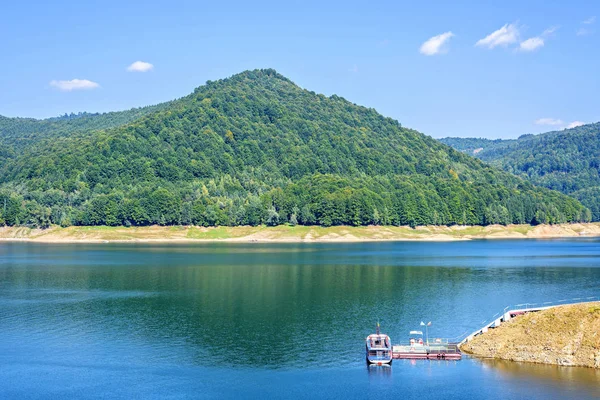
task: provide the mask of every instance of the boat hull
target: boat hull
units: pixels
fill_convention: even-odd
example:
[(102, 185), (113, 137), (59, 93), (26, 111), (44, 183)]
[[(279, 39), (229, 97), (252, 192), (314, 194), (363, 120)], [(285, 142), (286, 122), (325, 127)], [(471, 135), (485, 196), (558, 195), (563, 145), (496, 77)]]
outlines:
[(367, 364), (374, 365), (391, 365), (393, 361), (393, 358), (385, 359), (370, 359), (367, 355), (366, 360)]

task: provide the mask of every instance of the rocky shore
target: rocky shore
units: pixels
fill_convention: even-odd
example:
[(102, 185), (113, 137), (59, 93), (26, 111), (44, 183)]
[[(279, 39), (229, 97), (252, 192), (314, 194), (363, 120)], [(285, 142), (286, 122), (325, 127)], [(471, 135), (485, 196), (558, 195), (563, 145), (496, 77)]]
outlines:
[(579, 366), (595, 368), (600, 368), (600, 302), (562, 306), (518, 316), (507, 322), (478, 336), (460, 347), (463, 352), (477, 356), (514, 361), (550, 364), (566, 366)]

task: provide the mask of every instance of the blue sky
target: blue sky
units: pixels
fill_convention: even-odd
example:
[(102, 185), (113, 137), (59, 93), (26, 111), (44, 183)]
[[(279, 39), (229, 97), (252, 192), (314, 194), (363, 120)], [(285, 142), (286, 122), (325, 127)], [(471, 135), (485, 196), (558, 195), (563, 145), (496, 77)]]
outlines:
[[(479, 1), (287, 2), (111, 1), (97, 2), (65, 1), (43, 2), (11, 2), (3, 5), (0, 19), (1, 60), (0, 65), (0, 115), (44, 118), (77, 111), (104, 112), (158, 103), (186, 95), (206, 81), (220, 79), (247, 69), (274, 68), (304, 88), (328, 95), (337, 94), (357, 104), (372, 107), (410, 127), (435, 137), (458, 136), (505, 138), (563, 128), (574, 122), (595, 122), (599, 120), (600, 22), (600, 1)], [(126, 70), (136, 60), (153, 65), (146, 73)]]

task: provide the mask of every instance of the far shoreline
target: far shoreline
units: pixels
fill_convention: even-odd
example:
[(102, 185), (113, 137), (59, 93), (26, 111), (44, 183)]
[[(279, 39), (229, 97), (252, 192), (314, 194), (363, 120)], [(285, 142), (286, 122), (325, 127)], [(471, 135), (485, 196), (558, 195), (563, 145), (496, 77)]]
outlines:
[(0, 241), (51, 243), (199, 243), (208, 242), (249, 243), (349, 243), (372, 242), (409, 241), (446, 242), (485, 239), (552, 239), (582, 237), (600, 237), (600, 223), (574, 223), (572, 224), (540, 225), (513, 225), (465, 226), (461, 225), (449, 226), (418, 226), (414, 228), (406, 226), (334, 226), (330, 227), (312, 226), (295, 226), (283, 225), (271, 227), (263, 226), (215, 227), (181, 226), (148, 226), (140, 227), (76, 226), (64, 228), (55, 226), (45, 229), (36, 229), (24, 227), (0, 227)]

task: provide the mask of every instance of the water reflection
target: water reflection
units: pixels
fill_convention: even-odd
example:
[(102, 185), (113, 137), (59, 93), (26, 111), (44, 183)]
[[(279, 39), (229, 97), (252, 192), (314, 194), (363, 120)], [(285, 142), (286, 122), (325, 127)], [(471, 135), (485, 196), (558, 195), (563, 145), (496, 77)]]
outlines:
[(519, 362), (514, 362), (503, 360), (481, 359), (479, 362), (486, 368), (492, 368), (505, 377), (511, 379), (535, 378), (536, 380), (543, 381), (574, 390), (585, 388), (600, 397), (600, 370), (591, 368), (575, 367), (568, 367)]
[(375, 365), (365, 365), (370, 379), (376, 378), (377, 379), (392, 379), (392, 366), (388, 365), (383, 365), (379, 366)]

